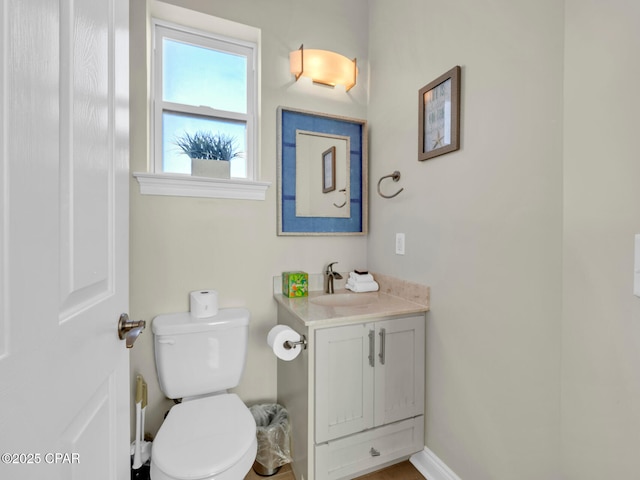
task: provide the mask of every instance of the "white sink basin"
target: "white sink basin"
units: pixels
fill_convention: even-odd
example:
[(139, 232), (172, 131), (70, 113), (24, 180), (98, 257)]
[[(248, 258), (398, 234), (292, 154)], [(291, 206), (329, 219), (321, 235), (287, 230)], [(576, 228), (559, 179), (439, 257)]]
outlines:
[(309, 301), (318, 305), (327, 306), (343, 307), (352, 306), (360, 306), (370, 304), (377, 301), (377, 296), (357, 293), (344, 293), (342, 294), (328, 294), (310, 298)]

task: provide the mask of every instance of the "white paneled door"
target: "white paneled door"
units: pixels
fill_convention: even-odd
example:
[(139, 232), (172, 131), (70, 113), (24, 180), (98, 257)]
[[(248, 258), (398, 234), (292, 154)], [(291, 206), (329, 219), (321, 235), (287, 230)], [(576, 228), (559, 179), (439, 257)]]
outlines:
[(129, 404), (128, 353), (116, 330), (119, 315), (128, 308), (128, 0), (1, 0), (0, 17), (0, 479), (102, 479), (124, 480), (129, 477)]

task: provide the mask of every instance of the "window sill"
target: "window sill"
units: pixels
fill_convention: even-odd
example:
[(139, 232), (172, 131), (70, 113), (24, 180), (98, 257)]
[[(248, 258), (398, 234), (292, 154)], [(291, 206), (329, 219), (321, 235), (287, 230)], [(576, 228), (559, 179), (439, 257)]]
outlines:
[(239, 179), (221, 179), (201, 177), (179, 174), (134, 172), (133, 176), (138, 180), (141, 195), (158, 195), (215, 198), (252, 200), (266, 200), (266, 191), (272, 182), (261, 182)]

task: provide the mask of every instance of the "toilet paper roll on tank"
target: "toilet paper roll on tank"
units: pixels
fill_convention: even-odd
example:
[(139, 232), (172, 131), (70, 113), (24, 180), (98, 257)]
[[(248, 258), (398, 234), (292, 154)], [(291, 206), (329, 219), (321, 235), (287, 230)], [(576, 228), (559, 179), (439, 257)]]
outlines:
[(210, 290), (199, 290), (190, 292), (190, 312), (193, 317), (200, 318), (205, 318), (217, 315), (218, 311), (218, 295), (217, 291), (209, 289)]
[(301, 352), (303, 348), (299, 345), (295, 345), (291, 348), (285, 347), (285, 342), (299, 342), (301, 338), (300, 334), (291, 328), (285, 325), (277, 325), (269, 331), (267, 338), (267, 342), (270, 347), (278, 358), (285, 361), (290, 361), (296, 358)]

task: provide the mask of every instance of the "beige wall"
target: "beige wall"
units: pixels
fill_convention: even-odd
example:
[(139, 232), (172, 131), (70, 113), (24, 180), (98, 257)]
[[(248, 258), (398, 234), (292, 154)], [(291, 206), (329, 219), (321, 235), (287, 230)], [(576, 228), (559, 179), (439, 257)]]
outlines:
[[(136, 319), (188, 308), (187, 291), (205, 287), (219, 290), (223, 306), (247, 305), (253, 313), (247, 370), (238, 392), (246, 402), (275, 398), (275, 362), (263, 339), (276, 320), (269, 279), (287, 268), (318, 272), (328, 260), (338, 260), (345, 271), (358, 265), (432, 286), (432, 310), (428, 315), (426, 445), (464, 480), (494, 480), (635, 478), (640, 444), (640, 357), (640, 299), (632, 296), (633, 234), (640, 233), (640, 168), (636, 145), (640, 99), (634, 88), (640, 83), (640, 5), (630, 0), (597, 1), (463, 0), (432, 2), (421, 0), (336, 0), (317, 2), (302, 0), (172, 0), (178, 4), (262, 28), (262, 87), (261, 152), (262, 180), (273, 181), (265, 202), (139, 196), (136, 182), (131, 183), (131, 312)], [(368, 119), (370, 128), (370, 235), (366, 238), (280, 238), (276, 236), (275, 111), (278, 104)], [(417, 89), (458, 63), (462, 68), (462, 150), (421, 163), (417, 161)], [(288, 52), (303, 43), (357, 56), (362, 75), (358, 86), (348, 93), (293, 83), (287, 68)], [(132, 171), (144, 170), (147, 159), (145, 76), (144, 0), (132, 0)], [(149, 431), (155, 432), (169, 403), (162, 400), (155, 377), (151, 332), (146, 332), (132, 353), (132, 373), (143, 372), (151, 386)], [(401, 170), (403, 193), (386, 201), (374, 194), (378, 177)], [(394, 233), (406, 233), (406, 256), (394, 255)]]
[(640, 162), (638, 146), (640, 99), (640, 3), (636, 1), (614, 0), (605, 2), (566, 0), (564, 191), (564, 313), (562, 335), (562, 446), (565, 477), (571, 479), (638, 478), (640, 441), (640, 299), (633, 296), (633, 248), (634, 234), (640, 233)]
[[(133, 318), (151, 319), (158, 314), (188, 310), (188, 291), (209, 287), (218, 290), (221, 306), (247, 306), (252, 313), (248, 362), (238, 393), (248, 404), (262, 399), (274, 401), (276, 396), (276, 359), (266, 345), (266, 333), (276, 322), (276, 308), (272, 296), (271, 277), (287, 270), (301, 269), (313, 273), (319, 273), (328, 261), (338, 261), (340, 270), (346, 271), (366, 264), (366, 237), (277, 237), (276, 232), (276, 110), (279, 105), (366, 119), (367, 109), (367, 27), (366, 2), (362, 0), (339, 1), (277, 0), (262, 1), (240, 0), (172, 0), (174, 4), (257, 27), (262, 30), (262, 79), (260, 133), (261, 180), (272, 182), (265, 201), (242, 201), (151, 196), (141, 196), (135, 179), (131, 179), (131, 289), (130, 312)], [(132, 77), (131, 82), (131, 171), (145, 171), (147, 162), (147, 133), (146, 6), (144, 0), (131, 0)], [(288, 69), (288, 53), (298, 48), (302, 42), (309, 48), (322, 48), (338, 51), (350, 57), (357, 57), (362, 73), (358, 87), (349, 92), (295, 82)], [(132, 381), (137, 373), (143, 374), (149, 385), (148, 431), (155, 433), (171, 403), (164, 398), (157, 385), (153, 354), (153, 338), (149, 328), (142, 336), (131, 353)]]
[[(396, 169), (401, 170), (403, 193), (389, 201), (372, 194), (368, 268), (430, 285), (432, 304), (427, 326), (427, 368), (426, 445), (464, 480), (554, 480), (559, 470), (561, 272), (562, 166), (562, 118), (563, 4), (555, 0), (529, 1), (499, 0), (495, 1), (459, 0), (444, 2), (371, 0), (370, 5), (370, 44), (371, 86), (369, 114), (371, 129), (371, 182)], [(462, 150), (423, 162), (417, 162), (418, 89), (457, 64), (462, 67)], [(394, 254), (395, 232), (406, 233), (406, 256)]]
[[(370, 106), (372, 181), (396, 168), (402, 170), (405, 192), (390, 202), (373, 197), (371, 231), (368, 247), (369, 268), (432, 285), (432, 308), (428, 323), (426, 444), (463, 479), (564, 479), (636, 478), (639, 437), (640, 300), (632, 295), (633, 235), (640, 232), (640, 167), (636, 146), (640, 72), (640, 4), (628, 1), (477, 2), (461, 0), (440, 5), (410, 0), (390, 4), (381, 0), (371, 2), (370, 29), (371, 95)], [(416, 90), (457, 63), (463, 67), (462, 151), (420, 164), (416, 160)], [(394, 232), (406, 232), (407, 256), (393, 255)]]

